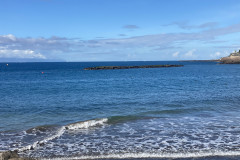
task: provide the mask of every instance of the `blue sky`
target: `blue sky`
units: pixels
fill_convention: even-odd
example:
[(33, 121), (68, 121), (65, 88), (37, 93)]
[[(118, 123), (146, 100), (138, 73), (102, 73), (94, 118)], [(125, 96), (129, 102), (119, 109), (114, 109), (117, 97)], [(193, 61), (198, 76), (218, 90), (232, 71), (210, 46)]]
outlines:
[(207, 59), (216, 59), (227, 55), (232, 51), (240, 49), (240, 0), (20, 0), (0, 0), (0, 61), (141, 61)]

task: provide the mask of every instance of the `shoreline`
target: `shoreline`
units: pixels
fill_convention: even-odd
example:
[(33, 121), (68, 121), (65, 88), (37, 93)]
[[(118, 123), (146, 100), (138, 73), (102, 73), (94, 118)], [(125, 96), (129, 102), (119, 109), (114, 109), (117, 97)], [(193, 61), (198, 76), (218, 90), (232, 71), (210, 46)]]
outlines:
[(212, 151), (206, 152), (198, 152), (194, 153), (190, 152), (188, 153), (184, 152), (174, 153), (121, 153), (115, 154), (101, 155), (82, 155), (76, 156), (76, 155), (72, 157), (70, 156), (66, 157), (62, 156), (50, 157), (21, 157), (21, 153), (20, 155), (17, 150), (13, 151), (4, 151), (0, 152), (0, 160), (36, 160), (40, 159), (45, 160), (49, 159), (56, 160), (82, 160), (80, 159), (88, 160), (92, 159), (93, 160), (129, 160), (133, 159), (138, 160), (186, 160), (226, 160), (224, 159), (233, 160), (239, 160), (240, 158), (240, 152), (238, 151), (231, 151), (225, 152), (221, 151), (211, 152)]
[(238, 160), (240, 159), (240, 155), (227, 155), (229, 154), (223, 155), (219, 154), (207, 155), (202, 155), (188, 156), (184, 156), (184, 153), (180, 154), (183, 156), (158, 156), (149, 154), (145, 156), (138, 156), (137, 152), (136, 155), (137, 156), (125, 156), (124, 154), (120, 154), (116, 156), (92, 156), (87, 156), (63, 157), (20, 157), (22, 156), (17, 157), (13, 157), (6, 159), (2, 159), (5, 160), (51, 160), (49, 159), (54, 160), (134, 160), (132, 159), (137, 160), (227, 160)]

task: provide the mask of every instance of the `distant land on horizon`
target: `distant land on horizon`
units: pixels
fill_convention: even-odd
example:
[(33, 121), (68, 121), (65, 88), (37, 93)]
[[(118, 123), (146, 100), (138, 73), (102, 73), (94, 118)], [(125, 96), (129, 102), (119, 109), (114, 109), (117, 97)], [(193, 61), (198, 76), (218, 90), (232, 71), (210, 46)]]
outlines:
[[(236, 51), (232, 53), (229, 54), (229, 56), (224, 57), (217, 59), (208, 59), (184, 60), (154, 60), (157, 61), (172, 61), (189, 62), (219, 62), (223, 64), (240, 64), (240, 49), (238, 52)], [(42, 62), (69, 62), (67, 63), (76, 62), (132, 62), (133, 60), (125, 61), (67, 61), (56, 59), (34, 59), (24, 58), (20, 59), (16, 58), (1, 58), (0, 61), (0, 63), (15, 63), (22, 62), (20, 63)], [(140, 62), (145, 60), (134, 60), (135, 61), (139, 61)], [(146, 62), (150, 62), (153, 60), (148, 60)]]

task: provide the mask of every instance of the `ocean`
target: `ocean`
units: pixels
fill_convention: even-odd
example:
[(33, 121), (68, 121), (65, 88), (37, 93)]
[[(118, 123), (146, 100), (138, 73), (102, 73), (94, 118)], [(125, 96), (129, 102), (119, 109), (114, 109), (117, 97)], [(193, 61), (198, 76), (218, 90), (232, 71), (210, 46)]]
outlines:
[[(216, 62), (145, 61), (147, 62), (96, 62), (20, 63), (0, 63), (0, 151), (11, 150), (17, 150), (22, 157), (32, 157), (44, 159), (159, 159), (209, 160), (240, 159), (240, 65), (221, 65)], [(159, 65), (157, 64), (180, 64), (184, 67), (105, 70), (83, 70), (87, 67), (110, 66)]]

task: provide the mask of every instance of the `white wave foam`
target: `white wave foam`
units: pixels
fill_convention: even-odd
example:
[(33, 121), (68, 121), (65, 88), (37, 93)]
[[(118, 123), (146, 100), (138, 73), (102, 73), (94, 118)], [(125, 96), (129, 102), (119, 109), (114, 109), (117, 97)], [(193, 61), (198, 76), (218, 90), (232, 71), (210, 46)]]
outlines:
[[(67, 160), (84, 159), (109, 159), (109, 158), (113, 159), (117, 158), (116, 159), (135, 158), (198, 158), (203, 157), (222, 156), (240, 156), (240, 151), (232, 151), (226, 152), (220, 151), (217, 151), (213, 152), (206, 152), (188, 153), (132, 153), (114, 154), (105, 155), (93, 156), (89, 156), (71, 157), (53, 158), (50, 159), (57, 160)], [(43, 158), (42, 160), (47, 160), (47, 158)]]
[(65, 127), (61, 127), (56, 133), (56, 134), (53, 135), (46, 138), (41, 141), (37, 141), (30, 145), (24, 147), (20, 149), (17, 150), (20, 152), (28, 150), (31, 150), (35, 148), (39, 145), (41, 145), (49, 141), (61, 136), (65, 131)]
[(75, 123), (67, 125), (66, 128), (67, 129), (72, 129), (70, 130), (79, 129), (83, 129), (99, 125), (104, 125), (104, 122), (105, 124), (108, 120), (107, 118), (103, 118), (101, 119), (89, 120)]
[(31, 150), (35, 148), (40, 145), (40, 146), (45, 144), (47, 142), (59, 137), (65, 133), (66, 129), (72, 129), (70, 130), (79, 129), (83, 129), (99, 125), (102, 125), (108, 121), (108, 119), (106, 118), (102, 118), (104, 119), (89, 120), (75, 123), (71, 124), (70, 124), (66, 126), (61, 127), (56, 133), (56, 134), (53, 135), (46, 138), (41, 141), (37, 141), (32, 144), (19, 149), (17, 150), (20, 152), (26, 151), (27, 150)]

